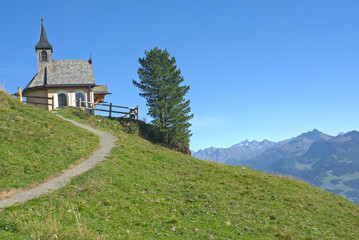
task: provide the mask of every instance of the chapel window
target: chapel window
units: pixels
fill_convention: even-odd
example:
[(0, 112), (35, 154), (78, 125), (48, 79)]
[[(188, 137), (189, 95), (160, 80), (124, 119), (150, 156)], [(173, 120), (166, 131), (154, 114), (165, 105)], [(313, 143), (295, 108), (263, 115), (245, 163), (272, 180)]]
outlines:
[(67, 98), (66, 94), (62, 93), (58, 94), (58, 104), (59, 108), (63, 108), (63, 107), (67, 106)]
[(41, 60), (43, 61), (47, 61), (47, 52), (46, 51), (42, 51), (41, 54)]
[(85, 107), (85, 101), (84, 103), (85, 99), (84, 94), (80, 93), (76, 93), (75, 95), (76, 101), (76, 106), (78, 107), (80, 106), (79, 104), (79, 100), (81, 100), (81, 106), (81, 107)]

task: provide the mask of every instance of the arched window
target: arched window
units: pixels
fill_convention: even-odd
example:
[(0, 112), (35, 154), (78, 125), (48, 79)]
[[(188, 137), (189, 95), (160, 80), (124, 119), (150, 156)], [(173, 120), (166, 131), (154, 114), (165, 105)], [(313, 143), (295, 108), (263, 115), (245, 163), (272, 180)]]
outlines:
[(59, 108), (63, 108), (63, 107), (67, 106), (67, 98), (66, 94), (62, 93), (58, 94), (58, 106)]
[(41, 60), (43, 61), (47, 61), (47, 52), (46, 51), (42, 51), (41, 54)]
[(80, 93), (76, 93), (75, 95), (76, 101), (76, 106), (79, 107), (79, 98), (81, 101), (81, 107), (85, 107), (85, 101), (84, 103), (85, 99), (84, 94)]

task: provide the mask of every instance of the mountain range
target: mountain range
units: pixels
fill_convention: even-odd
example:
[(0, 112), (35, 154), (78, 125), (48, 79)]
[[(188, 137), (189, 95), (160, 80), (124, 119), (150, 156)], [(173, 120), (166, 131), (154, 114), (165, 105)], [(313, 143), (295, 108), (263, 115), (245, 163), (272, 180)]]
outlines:
[(314, 129), (314, 130), (286, 140), (278, 142), (273, 142), (266, 140), (260, 142), (247, 140), (227, 148), (217, 148), (213, 147), (191, 153), (193, 156), (200, 159), (214, 161), (230, 165), (237, 165), (246, 166), (261, 171), (269, 173), (290, 176), (303, 180), (313, 185), (342, 196), (359, 205), (359, 132), (353, 131), (333, 137)]

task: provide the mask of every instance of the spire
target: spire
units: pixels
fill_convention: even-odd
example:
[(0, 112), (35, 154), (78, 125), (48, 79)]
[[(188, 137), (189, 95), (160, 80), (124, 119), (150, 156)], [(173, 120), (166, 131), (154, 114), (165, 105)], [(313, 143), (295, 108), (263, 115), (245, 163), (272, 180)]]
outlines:
[(53, 52), (53, 49), (51, 45), (48, 41), (45, 29), (44, 27), (43, 18), (40, 20), (42, 21), (41, 28), (40, 39), (38, 43), (36, 44), (35, 49), (35, 50), (46, 49), (51, 49), (51, 52)]

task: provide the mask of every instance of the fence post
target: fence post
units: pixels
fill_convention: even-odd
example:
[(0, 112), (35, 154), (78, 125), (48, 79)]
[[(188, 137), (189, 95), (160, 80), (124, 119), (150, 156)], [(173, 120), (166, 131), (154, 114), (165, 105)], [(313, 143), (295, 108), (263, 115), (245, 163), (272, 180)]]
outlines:
[(18, 98), (20, 102), (23, 102), (21, 89), (22, 88), (18, 87), (18, 91), (17, 98)]
[(136, 108), (137, 110), (137, 120), (139, 120), (139, 108), (138, 104)]
[(54, 110), (54, 96), (52, 96), (52, 110)]
[(110, 103), (109, 112), (109, 118), (111, 118), (112, 104), (113, 103)]

